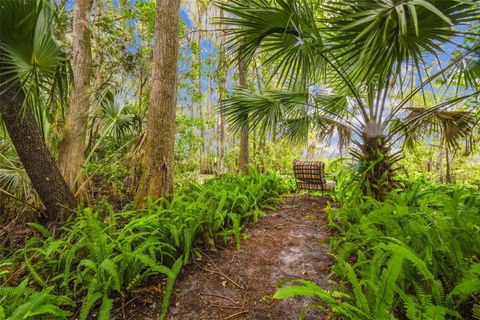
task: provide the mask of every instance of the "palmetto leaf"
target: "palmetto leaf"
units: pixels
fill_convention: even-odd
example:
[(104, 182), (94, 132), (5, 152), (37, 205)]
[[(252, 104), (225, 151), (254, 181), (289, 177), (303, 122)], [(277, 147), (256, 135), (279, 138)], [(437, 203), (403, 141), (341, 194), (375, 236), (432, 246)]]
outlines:
[(250, 130), (259, 129), (265, 132), (275, 130), (288, 140), (295, 142), (305, 142), (311, 129), (316, 129), (322, 137), (332, 136), (335, 129), (344, 136), (339, 140), (345, 145), (345, 137), (351, 137), (351, 130), (355, 130), (351, 123), (345, 120), (349, 114), (346, 96), (318, 92), (314, 93), (270, 91), (261, 93), (255, 93), (246, 88), (238, 88), (234, 96), (224, 101), (221, 112), (225, 114), (231, 128), (238, 131), (249, 122)]
[(459, 85), (463, 84), (466, 87), (480, 87), (480, 49), (476, 49), (471, 55), (463, 57), (460, 61), (456, 64), (451, 76), (451, 82), (455, 83), (455, 82)]
[(248, 64), (257, 51), (269, 53), (266, 63), (275, 63), (275, 73), (283, 84), (288, 80), (291, 85), (306, 84), (320, 72), (324, 71), (325, 62), (322, 57), (318, 55), (318, 51), (322, 50), (324, 46), (320, 28), (315, 17), (316, 13), (313, 1), (281, 0), (274, 1), (262, 0), (245, 1), (238, 0), (217, 4), (225, 11), (235, 16), (221, 18), (219, 23), (231, 26), (227, 31), (229, 46), (243, 57)]
[(31, 187), (30, 181), (19, 160), (11, 144), (6, 143), (1, 145), (0, 146), (0, 188), (19, 199), (31, 200), (35, 198), (34, 192)]
[(7, 0), (2, 2), (0, 29), (0, 35), (2, 42), (2, 47), (8, 54), (1, 58), (10, 65), (12, 73), (12, 78), (17, 77), (23, 81), (36, 75), (53, 73), (62, 61), (61, 52), (57, 42), (53, 39), (51, 31), (51, 16), (48, 4), (42, 1), (27, 1)]
[[(42, 132), (45, 136), (51, 122), (49, 114), (46, 110), (49, 104), (59, 107), (58, 101), (64, 101), (66, 85), (58, 79), (67, 78), (68, 62), (52, 34), (52, 19), (48, 2), (41, 0), (4, 0), (0, 6), (0, 62), (3, 66), (2, 70), (3, 84), (6, 91), (16, 83), (20, 83), (26, 96), (25, 105), (34, 109), (34, 113)], [(58, 100), (56, 95), (61, 96)]]
[(362, 81), (366, 80), (370, 81), (379, 74), (381, 79), (398, 69), (405, 63), (414, 65), (418, 72), (422, 72), (422, 64), (429, 54), (437, 56), (439, 52), (444, 52), (443, 45), (448, 43), (457, 46), (451, 39), (456, 36), (461, 36), (461, 31), (454, 26), (478, 19), (479, 13), (479, 7), (466, 4), (456, 0), (411, 0), (405, 1), (362, 0), (347, 4), (342, 1), (331, 1), (326, 8), (333, 14), (330, 21), (334, 29), (341, 30), (332, 40), (337, 48), (341, 48), (346, 51), (342, 61), (347, 64), (355, 77)]
[(408, 123), (409, 119), (417, 118), (418, 119), (407, 126), (403, 128), (405, 136), (405, 144), (412, 149), (419, 141), (422, 136), (437, 134), (440, 138), (444, 146), (450, 149), (459, 148), (459, 142), (466, 140), (473, 132), (473, 130), (478, 121), (472, 112), (464, 111), (459, 111), (439, 110), (429, 113), (428, 109), (415, 107), (408, 108), (409, 113), (405, 119)]
[(128, 92), (124, 91), (120, 91), (115, 93), (108, 91), (101, 102), (100, 116), (105, 123), (105, 127), (110, 128), (108, 134), (114, 139), (119, 140), (126, 137), (130, 134), (134, 133), (141, 125), (141, 120), (137, 115), (132, 112), (128, 106)]

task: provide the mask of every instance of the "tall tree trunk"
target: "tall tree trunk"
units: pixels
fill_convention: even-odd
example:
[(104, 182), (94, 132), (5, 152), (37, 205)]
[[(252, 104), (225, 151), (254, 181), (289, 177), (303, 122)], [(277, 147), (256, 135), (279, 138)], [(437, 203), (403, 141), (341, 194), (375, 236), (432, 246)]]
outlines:
[(266, 133), (263, 132), (260, 138), (260, 143), (259, 147), (260, 151), (259, 168), (259, 171), (263, 173), (264, 171), (265, 173), (265, 165), (266, 147)]
[(451, 168), (449, 151), (448, 147), (445, 147), (445, 155), (446, 165), (445, 182), (448, 183), (452, 183), (451, 172)]
[(203, 88), (202, 83), (202, 34), (201, 30), (203, 29), (203, 16), (204, 12), (201, 1), (197, 1), (197, 35), (198, 57), (197, 55), (198, 63), (198, 80), (197, 84), (198, 94), (198, 113), (200, 120), (202, 124), (200, 128), (201, 142), (201, 149), (200, 158), (202, 169), (205, 165), (204, 160), (204, 156), (206, 151), (205, 140), (205, 128), (203, 104), (203, 96), (202, 92)]
[[(249, 154), (249, 138), (248, 134), (249, 130), (248, 122), (241, 130), (240, 146), (239, 163), (239, 168), (242, 173), (248, 174)], [(240, 59), (238, 64), (239, 80), (241, 86), (246, 86), (247, 82), (246, 81), (245, 65), (243, 59)]]
[[(222, 109), (223, 103), (223, 94), (226, 87), (227, 75), (225, 59), (225, 32), (222, 32), (221, 35), (220, 45), (218, 59), (219, 78), (218, 89), (218, 100), (220, 105), (220, 109)], [(226, 145), (225, 141), (226, 133), (226, 118), (224, 113), (220, 111), (219, 136), (220, 144), (220, 148), (218, 166), (218, 172), (223, 167), (226, 161)], [(221, 8), (219, 14), (222, 19), (224, 16), (224, 12)]]
[(179, 18), (180, 0), (157, 0), (155, 26), (155, 40), (153, 56), (152, 77), (152, 82), (149, 107), (147, 114), (147, 122), (144, 161), (144, 171), (137, 192), (135, 202), (140, 207), (147, 196), (154, 199), (171, 196), (173, 192), (173, 173), (176, 105), (178, 76), (179, 30)]
[(85, 145), (90, 97), (90, 83), (92, 64), (91, 46), (89, 26), (89, 21), (93, 0), (76, 0), (74, 9), (73, 28), (73, 70), (74, 80), (70, 103), (70, 107), (67, 115), (65, 129), (62, 141), (59, 147), (59, 153), (58, 164), (63, 175), (69, 186), (74, 189), (82, 166), (85, 159)]
[[(33, 187), (47, 210), (47, 217), (50, 222), (57, 223), (61, 223), (65, 221), (68, 215), (69, 211), (75, 208), (76, 204), (74, 197), (52, 158), (36, 123), (31, 109), (27, 105), (23, 111), (22, 106), (25, 99), (23, 92), (18, 84), (7, 89), (0, 85), (0, 92), (4, 92), (0, 96), (0, 112), (6, 127), (7, 131)], [(0, 83), (4, 82), (0, 75)]]

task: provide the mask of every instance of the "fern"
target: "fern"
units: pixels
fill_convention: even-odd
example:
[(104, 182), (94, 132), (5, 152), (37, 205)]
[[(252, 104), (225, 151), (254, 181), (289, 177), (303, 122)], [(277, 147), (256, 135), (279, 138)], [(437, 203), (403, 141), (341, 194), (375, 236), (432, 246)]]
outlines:
[(467, 270), (463, 278), (453, 289), (449, 294), (446, 301), (452, 302), (456, 296), (459, 300), (459, 301), (463, 301), (469, 298), (472, 293), (480, 294), (480, 263), (472, 265), (471, 269)]
[[(343, 302), (342, 299), (350, 299), (350, 297), (339, 292), (329, 292), (323, 289), (314, 283), (306, 280), (299, 279), (294, 281), (299, 283), (299, 285), (294, 285), (283, 287), (277, 290), (273, 297), (273, 298), (278, 299), (297, 297), (315, 297), (322, 300), (327, 305), (335, 312), (350, 319), (373, 319), (360, 309), (347, 302)], [(313, 304), (312, 306), (323, 308), (322, 305)]]
[(167, 282), (164, 293), (163, 292), (162, 310), (161, 317), (160, 315), (160, 320), (164, 320), (165, 319), (167, 315), (170, 298), (173, 291), (176, 280), (179, 273), (183, 264), (182, 258), (179, 258), (174, 264), (172, 268), (168, 274)]
[(359, 282), (354, 270), (348, 262), (344, 261), (340, 261), (338, 265), (342, 269), (342, 273), (349, 282), (351, 284), (354, 295), (355, 296), (356, 304), (361, 310), (367, 314), (370, 313), (369, 305), (364, 293), (362, 287)]
[(25, 252), (24, 254), (24, 260), (27, 267), (29, 271), (32, 276), (37, 282), (39, 284), (43, 287), (47, 287), (47, 284), (43, 278), (37, 273), (35, 269), (32, 265), (30, 261), (30, 260), (26, 254)]
[(106, 320), (110, 319), (110, 313), (113, 306), (113, 302), (111, 298), (110, 300), (107, 295), (104, 295), (102, 299), (102, 302), (100, 307), (98, 319), (101, 320)]
[[(419, 181), (412, 184), (406, 189), (392, 191), (382, 203), (369, 197), (365, 197), (351, 188), (351, 184), (339, 181), (339, 193), (335, 197), (343, 202), (341, 208), (329, 208), (328, 213), (329, 226), (336, 232), (330, 240), (330, 253), (338, 262), (332, 269), (339, 280), (336, 288), (348, 296), (353, 295), (356, 307), (363, 311), (367, 317), (374, 319), (387, 319), (398, 317), (412, 320), (458, 318), (478, 315), (478, 299), (480, 272), (480, 264), (476, 263), (480, 249), (480, 216), (477, 211), (480, 206), (480, 192), (465, 187), (441, 187)], [(306, 294), (313, 287), (294, 287), (281, 292), (285, 297)], [(323, 311), (331, 302), (326, 298), (313, 305)], [(337, 307), (337, 315), (352, 318)], [(323, 291), (333, 296), (333, 292)], [(362, 319), (359, 315), (352, 319)]]
[(91, 310), (97, 301), (101, 299), (102, 298), (102, 294), (92, 289), (87, 294), (81, 307), (80, 312), (79, 319), (82, 320), (86, 320)]
[(48, 230), (43, 226), (39, 224), (35, 223), (28, 223), (26, 224), (39, 232), (46, 238), (50, 238), (51, 236), (51, 234), (49, 230)]
[(116, 291), (121, 292), (121, 282), (120, 278), (119, 273), (115, 264), (109, 259), (105, 259), (100, 265), (98, 269), (105, 270), (106, 274), (112, 279), (114, 285), (113, 286)]
[(61, 318), (66, 318), (71, 314), (70, 312), (61, 308), (63, 306), (74, 306), (75, 304), (72, 300), (65, 296), (58, 296), (51, 294), (52, 288), (47, 288), (39, 292), (25, 286), (27, 282), (23, 282), (19, 287), (0, 287), (0, 295), (7, 297), (8, 304), (3, 305), (7, 308), (2, 307), (1, 310), (5, 318), (12, 320), (29, 319), (34, 319), (39, 317), (37, 316), (55, 316)]
[(400, 254), (396, 254), (391, 257), (386, 267), (383, 271), (380, 279), (381, 283), (380, 283), (378, 288), (374, 314), (378, 318), (383, 318), (387, 319), (391, 306), (393, 302), (394, 295), (395, 283), (400, 273), (404, 256)]
[(480, 304), (474, 304), (472, 310), (472, 317), (477, 320), (480, 319)]
[[(111, 311), (114, 295), (123, 295), (156, 274), (164, 274), (168, 280), (163, 298), (162, 309), (163, 316), (167, 314), (169, 300), (182, 265), (188, 264), (190, 252), (194, 246), (201, 243), (199, 236), (202, 231), (206, 231), (212, 239), (222, 236), (227, 240), (233, 235), (238, 245), (240, 241), (240, 233), (244, 224), (255, 223), (262, 214), (261, 207), (279, 201), (280, 193), (284, 190), (283, 179), (274, 174), (265, 176), (253, 171), (250, 176), (238, 175), (228, 175), (210, 180), (203, 185), (193, 184), (188, 192), (174, 196), (172, 200), (162, 199), (158, 201), (148, 200), (146, 208), (139, 210), (128, 210), (115, 213), (111, 208), (105, 211), (89, 208), (79, 209), (71, 221), (55, 234), (36, 224), (28, 225), (40, 234), (27, 240), (25, 249), (21, 250), (10, 260), (0, 261), (0, 277), (7, 276), (12, 265), (24, 263), (29, 273), (28, 278), (16, 287), (0, 287), (0, 318), (9, 317), (14, 311), (23, 317), (42, 318), (54, 317), (65, 318), (64, 306), (71, 306), (67, 296), (83, 302), (79, 307), (79, 319), (87, 319), (93, 310), (98, 310), (100, 318), (107, 319)], [(31, 279), (44, 288), (40, 293), (27, 286)]]

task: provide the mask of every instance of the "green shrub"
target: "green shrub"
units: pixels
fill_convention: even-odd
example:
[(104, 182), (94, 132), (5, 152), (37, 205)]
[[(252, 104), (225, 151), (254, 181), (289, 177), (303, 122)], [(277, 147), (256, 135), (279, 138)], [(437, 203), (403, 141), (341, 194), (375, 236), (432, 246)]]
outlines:
[[(228, 175), (210, 180), (203, 185), (192, 184), (188, 192), (174, 196), (172, 200), (149, 201), (146, 208), (141, 210), (129, 210), (116, 213), (111, 210), (105, 212), (95, 211), (90, 208), (79, 210), (75, 218), (61, 230), (61, 237), (56, 237), (40, 225), (31, 224), (41, 235), (29, 239), (24, 249), (16, 253), (13, 262), (25, 264), (28, 271), (28, 277), (17, 287), (0, 286), (0, 293), (17, 290), (17, 298), (0, 298), (0, 310), (5, 318), (13, 317), (19, 309), (24, 310), (28, 309), (30, 313), (22, 313), (23, 320), (43, 313), (55, 318), (66, 318), (68, 313), (60, 313), (62, 304), (72, 305), (72, 300), (81, 301), (76, 307), (80, 309), (79, 319), (86, 319), (94, 307), (99, 306), (99, 319), (108, 319), (115, 297), (122, 296), (152, 276), (161, 273), (168, 279), (162, 311), (162, 318), (166, 315), (170, 295), (181, 266), (188, 263), (191, 249), (206, 239), (222, 238), (226, 240), (234, 236), (239, 247), (240, 233), (244, 225), (256, 222), (259, 216), (264, 215), (262, 210), (280, 201), (280, 193), (284, 190), (282, 178), (275, 174), (264, 176), (251, 169), (250, 175)], [(42, 296), (41, 304), (32, 304), (30, 300), (39, 301)], [(51, 305), (48, 311), (42, 304)], [(38, 287), (40, 291), (34, 291), (33, 286)]]
[(480, 193), (475, 189), (459, 186), (438, 186), (420, 181), (411, 184), (405, 189), (392, 191), (383, 203), (368, 197), (363, 197), (351, 189), (348, 196), (340, 194), (340, 198), (345, 201), (340, 208), (328, 210), (330, 227), (336, 231), (330, 242), (330, 252), (336, 261), (333, 271), (338, 280), (333, 291), (327, 291), (311, 283), (305, 282), (297, 286), (281, 288), (276, 294), (277, 298), (299, 295), (315, 296), (320, 299), (319, 308), (350, 319), (441, 319), (478, 317), (480, 284), (478, 267), (480, 256)]

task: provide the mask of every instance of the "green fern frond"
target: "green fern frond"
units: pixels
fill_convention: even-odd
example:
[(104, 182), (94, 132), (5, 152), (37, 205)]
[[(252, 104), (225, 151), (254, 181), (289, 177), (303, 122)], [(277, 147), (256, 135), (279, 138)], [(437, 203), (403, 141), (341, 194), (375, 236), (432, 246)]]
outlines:
[(110, 315), (113, 305), (113, 300), (108, 298), (107, 294), (106, 296), (105, 294), (102, 299), (102, 304), (101, 302), (99, 313), (98, 320), (106, 320), (110, 319)]
[(365, 295), (353, 268), (348, 262), (342, 262), (338, 264), (343, 270), (343, 274), (348, 280), (352, 287), (356, 302), (357, 307), (367, 314), (371, 312)]
[(160, 316), (160, 320), (164, 320), (166, 318), (171, 294), (172, 294), (177, 277), (180, 272), (183, 262), (182, 258), (180, 256), (175, 262), (168, 276), (167, 283), (163, 295), (162, 308), (162, 312)]
[(480, 304), (474, 304), (472, 310), (472, 316), (475, 320), (479, 320), (480, 318)]
[(404, 259), (403, 254), (393, 254), (383, 271), (380, 280), (379, 288), (377, 293), (377, 297), (375, 307), (375, 316), (380, 319), (386, 318), (385, 319), (389, 318), (389, 313), (391, 306), (393, 302), (394, 295), (395, 283), (400, 273), (402, 267), (402, 263)]
[(116, 290), (121, 293), (121, 282), (117, 267), (110, 259), (106, 259), (100, 264), (99, 269), (102, 269), (106, 271), (113, 281), (115, 290)]
[(50, 231), (43, 226), (37, 223), (25, 223), (30, 227), (31, 227), (42, 234), (45, 238), (50, 238), (51, 236), (51, 235)]
[(98, 300), (102, 298), (102, 294), (98, 292), (94, 292), (93, 290), (89, 290), (89, 291), (86, 296), (80, 310), (79, 320), (86, 320), (91, 310)]

